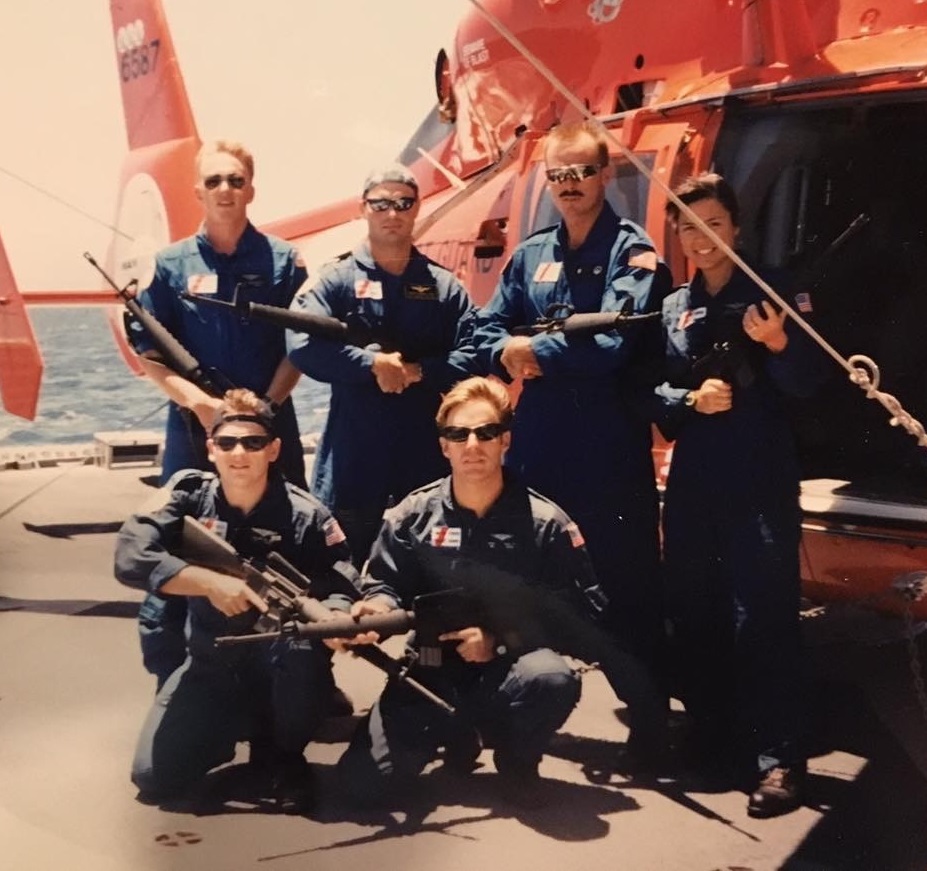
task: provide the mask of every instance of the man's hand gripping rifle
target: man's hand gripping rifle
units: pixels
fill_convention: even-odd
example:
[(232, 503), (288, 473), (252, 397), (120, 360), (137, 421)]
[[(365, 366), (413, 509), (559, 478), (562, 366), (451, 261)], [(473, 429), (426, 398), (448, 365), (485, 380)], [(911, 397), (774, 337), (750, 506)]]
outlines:
[[(194, 518), (185, 516), (180, 556), (188, 562), (240, 578), (261, 597), (269, 609), (254, 624), (255, 634), (224, 636), (215, 639), (218, 646), (255, 642), (286, 637), (315, 638), (352, 637), (373, 629), (382, 636), (406, 632), (411, 626), (409, 614), (403, 610), (356, 620), (331, 610), (311, 595), (311, 580), (273, 549), (273, 534), (254, 531), (255, 536), (265, 539), (254, 549), (264, 551), (260, 557), (246, 557)], [(393, 657), (377, 645), (368, 644), (352, 647), (354, 653), (418, 693), (450, 714), (456, 713), (452, 706), (407, 674), (410, 663)], [(358, 592), (346, 578), (341, 592), (354, 599), (358, 598)]]

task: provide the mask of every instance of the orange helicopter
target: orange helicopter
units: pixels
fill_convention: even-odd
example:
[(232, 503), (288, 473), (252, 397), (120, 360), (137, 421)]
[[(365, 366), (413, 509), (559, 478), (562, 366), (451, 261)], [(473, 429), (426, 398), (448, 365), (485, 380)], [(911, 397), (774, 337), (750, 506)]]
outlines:
[[(802, 576), (809, 598), (861, 600), (878, 608), (927, 618), (927, 602), (916, 582), (895, 580), (927, 566), (927, 457), (914, 424), (927, 416), (927, 348), (920, 337), (927, 319), (927, 220), (914, 192), (927, 187), (927, 164), (920, 155), (927, 133), (927, 4), (907, 0), (762, 0), (701, 0), (657, 10), (650, 0), (470, 0), (472, 9), (460, 22), (452, 43), (437, 53), (435, 67), (436, 104), (399, 157), (421, 179), (422, 216), (416, 229), (417, 247), (458, 274), (478, 305), (488, 300), (507, 256), (522, 238), (558, 219), (544, 182), (539, 141), (554, 123), (587, 115), (602, 121), (612, 136), (614, 173), (608, 197), (618, 212), (647, 228), (679, 282), (686, 278), (686, 264), (664, 211), (669, 189), (687, 176), (713, 167), (731, 180), (741, 199), (741, 245), (756, 263), (790, 269), (814, 299), (815, 326), (839, 355), (869, 355), (880, 370), (866, 369), (868, 392), (893, 400), (887, 413), (838, 372), (820, 395), (791, 409), (803, 464)], [(143, 280), (155, 250), (196, 230), (201, 216), (191, 196), (193, 156), (200, 142), (160, 0), (110, 0), (114, 43), (130, 149), (123, 167), (109, 270), (120, 286)], [(25, 307), (61, 300), (56, 294), (19, 294), (0, 247), (0, 386), (6, 410), (30, 419), (35, 413), (43, 361)], [(269, 223), (263, 229), (297, 243), (308, 263), (318, 265), (362, 236), (353, 199)], [(121, 308), (109, 307), (114, 334), (130, 367), (139, 370), (120, 328)], [(665, 474), (672, 447), (658, 441), (654, 460), (658, 476)], [(109, 291), (82, 296), (85, 303), (113, 303)]]

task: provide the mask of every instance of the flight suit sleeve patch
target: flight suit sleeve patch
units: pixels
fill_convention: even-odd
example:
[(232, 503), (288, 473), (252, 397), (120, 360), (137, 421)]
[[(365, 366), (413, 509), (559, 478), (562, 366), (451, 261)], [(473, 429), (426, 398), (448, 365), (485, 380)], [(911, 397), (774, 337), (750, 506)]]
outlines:
[(628, 265), (632, 268), (640, 268), (649, 271), (656, 271), (658, 264), (658, 259), (656, 253), (651, 250), (632, 247), (629, 253)]
[(565, 528), (565, 530), (569, 536), (573, 548), (579, 548), (585, 546), (585, 541), (581, 531), (575, 522), (570, 522)]
[(338, 545), (346, 541), (346, 535), (337, 520), (333, 516), (323, 524), (322, 529), (324, 536), (325, 545), (329, 547)]

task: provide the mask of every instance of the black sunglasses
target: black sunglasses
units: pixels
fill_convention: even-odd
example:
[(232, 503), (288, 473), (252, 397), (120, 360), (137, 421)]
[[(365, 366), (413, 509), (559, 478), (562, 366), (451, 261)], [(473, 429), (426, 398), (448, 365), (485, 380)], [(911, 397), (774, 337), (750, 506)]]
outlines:
[(439, 427), (439, 435), (450, 442), (462, 443), (467, 441), (472, 432), (480, 442), (488, 442), (501, 436), (508, 428), (504, 423), (488, 423), (476, 427), (450, 426)]
[(590, 177), (594, 176), (600, 171), (601, 167), (597, 165), (587, 164), (573, 164), (547, 169), (546, 174), (547, 180), (552, 183), (563, 183), (567, 181), (571, 181), (578, 182)]
[(416, 202), (416, 197), (399, 197), (394, 199), (390, 198), (368, 198), (363, 201), (375, 212), (385, 212), (392, 209), (398, 212), (404, 212), (410, 210)]
[(236, 448), (239, 444), (248, 452), (255, 452), (265, 449), (274, 439), (269, 435), (252, 434), (238, 437), (227, 435), (214, 436), (212, 440), (215, 446), (220, 450), (224, 452), (230, 452)]
[(239, 190), (245, 186), (247, 180), (243, 176), (236, 174), (223, 175), (217, 174), (206, 177), (203, 181), (204, 187), (208, 190), (213, 190), (219, 187), (224, 180), (232, 189)]

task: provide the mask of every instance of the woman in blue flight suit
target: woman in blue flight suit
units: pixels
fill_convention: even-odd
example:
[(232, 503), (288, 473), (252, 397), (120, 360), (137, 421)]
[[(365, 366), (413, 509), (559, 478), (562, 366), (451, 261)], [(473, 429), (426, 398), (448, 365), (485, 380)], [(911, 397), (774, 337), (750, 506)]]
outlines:
[[(676, 441), (666, 492), (663, 520), (667, 599), (679, 650), (681, 693), (703, 751), (714, 756), (741, 745), (756, 757), (760, 783), (749, 799), (749, 814), (770, 817), (799, 807), (807, 758), (801, 745), (801, 645), (799, 625), (799, 471), (792, 438), (782, 407), (782, 395), (809, 395), (821, 381), (822, 359), (804, 332), (766, 299), (762, 290), (673, 202), (666, 206), (687, 259), (697, 268), (691, 282), (665, 298), (663, 310), (667, 381), (656, 390), (661, 404), (657, 422), (665, 436)], [(705, 173), (684, 183), (676, 192), (683, 203), (731, 248), (738, 234), (738, 206), (733, 189), (719, 176)], [(797, 294), (794, 305), (800, 312), (811, 310), (807, 294)], [(763, 276), (782, 291), (781, 276)]]

